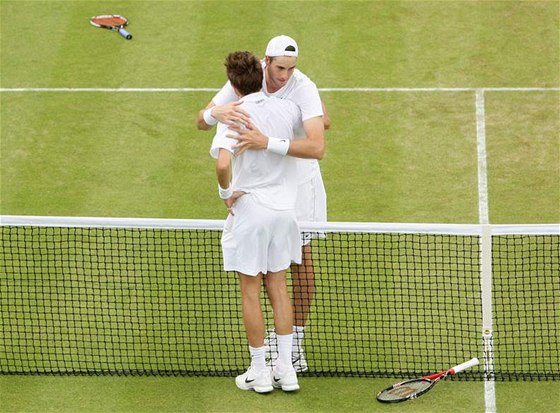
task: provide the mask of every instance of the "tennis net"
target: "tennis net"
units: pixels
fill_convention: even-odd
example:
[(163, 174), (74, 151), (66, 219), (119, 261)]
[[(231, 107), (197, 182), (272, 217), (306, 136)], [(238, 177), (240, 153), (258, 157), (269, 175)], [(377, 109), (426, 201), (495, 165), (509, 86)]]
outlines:
[[(347, 223), (303, 224), (304, 231), (325, 233), (326, 237), (312, 240), (316, 287), (304, 342), (309, 375), (322, 376), (416, 377), (477, 357), (485, 362), (457, 377), (461, 380), (560, 380), (559, 332), (560, 328), (560, 232), (558, 224), (529, 226)], [(237, 275), (222, 271), (220, 240), (223, 221), (2, 216), (0, 228), (0, 374), (233, 375), (243, 371), (250, 362), (241, 317)], [(272, 311), (263, 299), (268, 329), (273, 327)]]

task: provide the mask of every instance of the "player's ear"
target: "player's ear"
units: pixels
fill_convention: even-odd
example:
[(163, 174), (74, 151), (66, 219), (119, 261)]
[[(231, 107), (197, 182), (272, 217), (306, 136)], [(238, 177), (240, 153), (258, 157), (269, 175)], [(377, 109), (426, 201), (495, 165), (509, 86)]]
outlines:
[(268, 66), (270, 65), (271, 61), (270, 57), (269, 56), (265, 56), (265, 65)]

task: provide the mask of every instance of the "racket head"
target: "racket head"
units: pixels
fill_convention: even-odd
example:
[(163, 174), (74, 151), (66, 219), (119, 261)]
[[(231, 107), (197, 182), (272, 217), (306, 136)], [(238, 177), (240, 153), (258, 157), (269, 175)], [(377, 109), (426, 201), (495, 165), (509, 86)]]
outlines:
[(418, 378), (416, 379), (409, 380), (395, 384), (379, 392), (376, 397), (379, 402), (386, 403), (397, 403), (414, 399), (429, 391), (438, 381), (425, 378)]
[(90, 22), (93, 26), (107, 29), (116, 30), (127, 25), (129, 21), (124, 17), (120, 15), (97, 15), (99, 16), (94, 16), (90, 18)]

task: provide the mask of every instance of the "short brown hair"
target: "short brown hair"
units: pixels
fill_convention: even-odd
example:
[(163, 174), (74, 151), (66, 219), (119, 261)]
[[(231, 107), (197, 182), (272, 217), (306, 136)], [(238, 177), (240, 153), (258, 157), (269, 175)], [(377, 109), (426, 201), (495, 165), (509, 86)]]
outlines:
[(258, 58), (253, 53), (246, 51), (242, 52), (238, 51), (229, 54), (225, 60), (225, 64), (228, 78), (231, 83), (243, 96), (260, 91), (262, 87), (263, 77), (262, 65)]

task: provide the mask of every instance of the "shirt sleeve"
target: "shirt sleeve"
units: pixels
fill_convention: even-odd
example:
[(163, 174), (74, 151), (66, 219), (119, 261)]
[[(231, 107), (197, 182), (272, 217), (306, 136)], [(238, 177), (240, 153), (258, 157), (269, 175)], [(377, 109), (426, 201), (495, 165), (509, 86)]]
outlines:
[(322, 117), (323, 115), (322, 105), (320, 95), (315, 83), (308, 79), (305, 80), (296, 90), (291, 100), (298, 105), (301, 111), (302, 121), (315, 117)]
[(234, 90), (229, 80), (222, 88), (214, 97), (212, 101), (216, 106), (220, 106), (231, 102), (236, 101), (239, 99)]
[(237, 142), (237, 140), (226, 136), (228, 134), (236, 133), (228, 129), (228, 126), (222, 123), (218, 123), (216, 135), (214, 136), (210, 150), (210, 156), (217, 160), (220, 149), (225, 149), (233, 153), (234, 151), (233, 147)]

